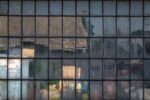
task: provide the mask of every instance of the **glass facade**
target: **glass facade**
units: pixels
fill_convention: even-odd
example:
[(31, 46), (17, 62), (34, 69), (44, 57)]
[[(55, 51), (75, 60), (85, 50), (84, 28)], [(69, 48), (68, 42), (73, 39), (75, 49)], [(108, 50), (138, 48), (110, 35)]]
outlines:
[(150, 100), (150, 66), (149, 68), (150, 60), (150, 11), (149, 13), (150, 4), (150, 0), (0, 0), (0, 100), (79, 100)]

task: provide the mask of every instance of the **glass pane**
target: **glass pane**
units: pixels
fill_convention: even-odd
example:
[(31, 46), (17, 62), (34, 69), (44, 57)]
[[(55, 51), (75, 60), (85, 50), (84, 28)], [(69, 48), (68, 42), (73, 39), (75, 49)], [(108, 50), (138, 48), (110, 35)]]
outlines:
[[(73, 38), (63, 38), (63, 57), (66, 58), (74, 58), (75, 56), (75, 39)], [(82, 44), (81, 43), (81, 45), (82, 45)]]
[(22, 59), (22, 67), (21, 65), (22, 69), (21, 68), (22, 72), (22, 78), (25, 79), (33, 79), (35, 75), (35, 69), (34, 60), (32, 59)]
[(48, 57), (48, 38), (36, 38), (35, 52), (35, 57), (43, 58)]
[(10, 1), (9, 4), (9, 14), (12, 15), (20, 15), (21, 13), (21, 2), (19, 1)]
[(49, 17), (49, 33), (50, 31), (49, 35), (54, 37), (58, 36), (58, 37), (62, 36), (62, 17)]
[(62, 78), (65, 79), (75, 79), (75, 60), (71, 59), (67, 59), (69, 60), (66, 59), (64, 60), (63, 61), (62, 70), (63, 74)]
[(99, 16), (102, 15), (102, 2), (100, 1), (91, 1), (90, 4), (90, 15), (94, 15), (95, 17), (95, 15)]
[(73, 1), (64, 1), (63, 4), (63, 15), (75, 15), (75, 2)]
[(62, 64), (61, 66), (61, 61), (62, 60), (58, 59), (53, 60), (53, 59), (49, 61), (49, 78), (52, 79), (60, 79), (62, 74), (60, 73), (62, 72), (61, 70)]
[(106, 100), (115, 100), (116, 96), (116, 85), (115, 81), (104, 81), (103, 84), (103, 96), (104, 94), (103, 99)]
[(75, 82), (73, 81), (63, 81), (63, 100), (75, 100)]
[(131, 79), (143, 79), (143, 76), (144, 72), (143, 74), (144, 70), (143, 61), (141, 60), (131, 60), (130, 64), (131, 62), (130, 69), (130, 73)]
[(88, 15), (89, 13), (89, 2), (87, 1), (78, 0), (77, 3), (77, 15)]
[(23, 15), (33, 15), (35, 11), (34, 10), (35, 6), (34, 8), (34, 2), (32, 1), (23, 1)]
[(150, 6), (150, 1), (146, 0), (144, 2), (144, 15), (149, 16), (150, 14), (149, 10), (150, 8), (149, 4)]
[(103, 42), (101, 38), (90, 38), (90, 57), (93, 58), (101, 58), (102, 57), (103, 47)]
[(116, 22), (115, 17), (104, 17), (104, 36), (107, 37), (112, 37), (116, 36)]
[(8, 45), (7, 47), (8, 43), (7, 38), (0, 38), (0, 57), (7, 57), (7, 55)]
[(117, 20), (117, 36), (120, 37), (125, 37), (129, 36), (129, 18), (122, 17), (118, 17)]
[(90, 100), (102, 100), (102, 82), (96, 81), (91, 81), (90, 84)]
[(117, 83), (117, 99), (122, 100), (129, 100), (129, 82), (127, 81), (120, 81), (118, 82)]
[(144, 41), (144, 57), (146, 58), (150, 58), (150, 39), (149, 38), (145, 38)]
[(9, 38), (9, 57), (20, 57), (21, 55), (21, 42), (20, 38)]
[(89, 54), (87, 53), (89, 52), (88, 49), (89, 48), (88, 45), (88, 39), (86, 38), (76, 38), (76, 52), (75, 50), (76, 54), (76, 57), (79, 58), (87, 58)]
[(142, 17), (131, 17), (130, 21), (131, 19), (131, 34), (130, 32), (131, 37), (142, 37), (143, 35), (143, 21)]
[(104, 39), (104, 58), (115, 58), (116, 56), (116, 40), (114, 39)]
[(116, 79), (116, 64), (115, 60), (104, 60), (103, 63), (103, 78), (106, 79)]
[(78, 60), (80, 59), (76, 59), (76, 78), (79, 79), (88, 79), (89, 77), (88, 73), (89, 75), (89, 60), (84, 60), (82, 59)]
[(132, 58), (142, 58), (143, 56), (143, 39), (142, 39), (134, 38), (136, 39), (131, 39), (130, 50), (131, 53), (130, 54)]
[(131, 11), (130, 9), (130, 15), (133, 16), (142, 16), (143, 11), (142, 4), (142, 0), (138, 0), (140, 1), (131, 1), (130, 7)]
[(104, 1), (103, 3), (104, 15), (115, 15), (116, 13), (116, 5), (115, 1)]
[(120, 15), (129, 15), (129, 2), (124, 0), (120, 1), (118, 1), (117, 4), (117, 14)]
[(117, 79), (129, 79), (129, 73), (130, 75), (129, 71), (130, 73), (129, 69), (130, 65), (128, 60), (118, 60), (117, 63)]
[(7, 17), (3, 16), (0, 16), (0, 36), (7, 36), (8, 32), (7, 26), (8, 20), (7, 22)]
[(103, 32), (102, 29), (103, 31), (102, 24), (102, 18), (100, 17), (90, 17), (90, 36), (95, 37), (99, 37), (97, 36), (102, 37), (103, 36)]
[(62, 38), (49, 38), (49, 56), (52, 58), (58, 58), (62, 57), (62, 50), (63, 52), (62, 45)]
[(146, 100), (150, 99), (149, 95), (150, 93), (150, 81), (145, 81), (144, 84), (144, 93), (143, 97), (144, 95), (144, 100)]
[[(7, 59), (2, 59), (2, 58), (0, 59), (0, 79), (6, 79), (7, 78)], [(1, 84), (1, 81), (0, 81), (0, 84)], [(1, 89), (2, 87), (0, 87)], [(2, 86), (0, 85), (0, 86)], [(0, 92), (1, 92), (1, 91)]]
[(35, 21), (34, 17), (23, 17), (23, 35), (26, 36), (34, 36), (35, 34), (35, 23), (34, 19)]
[[(90, 62), (90, 78), (91, 80), (94, 79), (92, 80), (97, 79), (102, 79), (102, 61), (97, 59), (91, 59)], [(96, 100), (97, 100), (97, 99), (96, 98)]]
[(9, 17), (9, 35), (12, 36), (21, 36), (21, 18), (19, 17)]
[(48, 1), (36, 1), (36, 14), (39, 15), (48, 15)]
[(76, 84), (76, 99), (79, 100), (89, 100), (89, 85), (88, 81), (77, 81)]
[(35, 73), (36, 79), (47, 79), (48, 77), (48, 63), (47, 59), (35, 59), (34, 64), (35, 69)]
[(0, 15), (2, 15), (7, 14), (8, 10), (8, 2), (6, 1), (0, 1)]
[(117, 57), (120, 58), (129, 58), (129, 39), (123, 38), (121, 39), (117, 39)]
[(0, 90), (1, 98), (2, 100), (6, 100), (7, 98), (7, 81), (0, 81)]
[(150, 71), (149, 73), (150, 67), (149, 68), (150, 62), (150, 60), (144, 60), (144, 78), (145, 80), (149, 80), (150, 78)]
[(133, 100), (143, 100), (143, 82), (141, 81), (131, 81), (130, 90), (131, 95), (130, 93), (130, 99)]
[(48, 82), (46, 81), (35, 81), (35, 88), (36, 86), (35, 90), (35, 94), (36, 98), (35, 96), (36, 100), (48, 100), (48, 87), (49, 89)]
[(20, 100), (21, 99), (20, 95), (21, 97), (21, 82), (19, 81), (8, 81), (8, 99), (13, 100)]
[(145, 17), (144, 20), (144, 36), (146, 37), (150, 37), (150, 17)]
[(51, 0), (50, 3), (50, 10), (49, 10), (51, 15), (61, 15), (62, 13), (62, 2), (60, 1), (55, 1)]

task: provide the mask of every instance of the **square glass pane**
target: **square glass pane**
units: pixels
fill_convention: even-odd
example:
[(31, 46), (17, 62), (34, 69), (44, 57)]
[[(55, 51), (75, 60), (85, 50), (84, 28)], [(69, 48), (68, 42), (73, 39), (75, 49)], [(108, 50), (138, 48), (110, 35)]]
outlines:
[(94, 15), (98, 16), (101, 16), (102, 14), (102, 1), (91, 1), (90, 4), (90, 15), (96, 16)]
[(90, 36), (93, 37), (102, 37), (103, 35), (103, 30), (102, 25), (103, 27), (102, 21), (102, 17), (90, 17)]
[(116, 13), (116, 5), (115, 1), (104, 1), (103, 3), (104, 15), (108, 16), (111, 15), (115, 15)]
[(6, 100), (7, 98), (7, 81), (0, 81), (0, 88), (1, 92), (0, 90), (1, 98), (2, 100)]
[(104, 39), (104, 58), (115, 58), (116, 56), (116, 39), (110, 39), (106, 38), (108, 39)]
[(21, 55), (21, 42), (20, 38), (9, 38), (9, 57), (14, 57), (14, 58), (22, 56)]
[(79, 100), (89, 100), (89, 85), (88, 81), (76, 81), (76, 99)]
[(75, 63), (75, 59), (65, 59), (63, 60), (62, 71), (63, 72), (62, 75), (63, 75), (62, 78), (65, 79), (75, 79), (75, 72), (76, 68)]
[(144, 2), (144, 14), (145, 16), (149, 16), (150, 14), (149, 10), (150, 8), (149, 4), (150, 6), (150, 1), (146, 0)]
[(117, 42), (117, 57), (120, 58), (129, 58), (129, 39), (125, 38), (121, 38), (120, 40), (118, 37)]
[(50, 3), (50, 10), (49, 10), (51, 15), (61, 15), (62, 13), (62, 2), (58, 0), (54, 1), (55, 0), (51, 0)]
[(90, 38), (90, 57), (93, 58), (102, 58), (103, 46), (103, 42), (101, 38)]
[(78, 0), (77, 3), (77, 15), (88, 15), (89, 13), (89, 2), (88, 1)]
[(143, 82), (141, 81), (131, 81), (130, 86), (130, 100), (142, 100), (143, 98)]
[(9, 36), (21, 36), (21, 17), (9, 17)]
[(150, 17), (145, 17), (144, 20), (144, 36), (146, 37), (150, 37)]
[(7, 17), (3, 16), (0, 16), (0, 36), (7, 36), (8, 32), (8, 30), (7, 23), (8, 25)]
[(98, 81), (90, 81), (90, 100), (102, 100), (102, 82)]
[(62, 36), (62, 17), (49, 17), (49, 35), (53, 37), (58, 37)]
[(23, 1), (23, 15), (33, 15), (35, 11), (34, 10), (35, 6), (34, 8), (34, 1)]
[(8, 47), (8, 43), (7, 38), (0, 38), (0, 57), (7, 57)]
[(142, 37), (143, 35), (143, 21), (142, 17), (132, 17), (130, 18), (131, 22), (130, 21), (131, 25), (131, 34), (130, 32), (131, 37)]
[(63, 29), (63, 36), (71, 36), (71, 37), (75, 36), (75, 17), (63, 17), (63, 27), (62, 25)]
[(104, 17), (104, 36), (107, 37), (115, 37), (116, 35), (116, 21), (115, 17)]
[(76, 60), (76, 79), (88, 79), (89, 77), (88, 73), (89, 75), (89, 60), (79, 59), (81, 60), (77, 59)]
[(35, 48), (35, 57), (43, 58), (48, 57), (48, 38), (36, 38), (36, 40), (35, 45), (36, 43)]
[(103, 98), (105, 100), (115, 100), (116, 96), (116, 82), (114, 81), (104, 81), (103, 84), (103, 95), (104, 93)]
[(123, 80), (128, 79), (129, 79), (130, 71), (129, 72), (130, 65), (128, 60), (118, 60), (117, 63), (117, 79), (122, 80), (120, 79), (125, 79)]
[(23, 36), (34, 36), (35, 34), (35, 18), (33, 17), (23, 17)]
[[(22, 72), (21, 75), (22, 73), (22, 78), (25, 79), (33, 79), (35, 76), (35, 67), (34, 60), (32, 59), (22, 59), (22, 67), (21, 65), (22, 69), (21, 68)], [(32, 83), (32, 85), (33, 85), (33, 84)]]
[(149, 66), (150, 64), (150, 60), (144, 60), (144, 79), (146, 80), (150, 80), (150, 71), (149, 73), (150, 67)]
[(63, 1), (63, 15), (75, 15), (75, 1)]
[(63, 100), (75, 100), (75, 81), (63, 81)]
[[(76, 39), (74, 38), (63, 38), (63, 58), (74, 58), (75, 56), (75, 48), (76, 50), (75, 46), (75, 42), (77, 43), (77, 41), (74, 40)], [(79, 43), (80, 42), (78, 42), (78, 43)]]
[(89, 51), (88, 38), (76, 38), (76, 48), (75, 53), (76, 51), (76, 57), (79, 58), (88, 58), (89, 53), (88, 55)]
[(144, 93), (143, 97), (144, 95), (144, 100), (148, 100), (150, 97), (149, 96), (150, 92), (150, 88), (149, 84), (150, 86), (150, 81), (145, 81), (144, 84)]
[(120, 37), (125, 37), (129, 36), (129, 18), (123, 17), (118, 17), (117, 20), (117, 36)]
[(125, 0), (121, 0), (123, 1), (118, 1), (117, 4), (117, 14), (120, 16), (129, 15), (129, 2)]
[(62, 57), (63, 48), (62, 45), (63, 45), (62, 42), (62, 38), (49, 38), (49, 56), (52, 58), (58, 58)]
[(143, 11), (142, 0), (134, 1), (134, 0), (130, 2), (130, 15), (133, 16), (142, 16)]
[(90, 62), (90, 78), (91, 80), (94, 79), (92, 80), (96, 79), (100, 79), (98, 80), (102, 79), (102, 60), (95, 59), (91, 59)]
[(129, 82), (127, 81), (118, 81), (117, 84), (117, 98), (120, 100), (129, 100)]
[(20, 15), (21, 13), (21, 1), (10, 1), (9, 4), (9, 14), (12, 15)]
[(16, 100), (19, 99), (17, 100), (21, 99), (21, 81), (17, 81), (13, 80), (14, 81), (8, 81), (8, 99)]
[(131, 64), (130, 67), (130, 75), (131, 79), (143, 79), (144, 70), (143, 61), (141, 60), (131, 60), (130, 63)]
[(35, 59), (34, 64), (35, 69), (34, 67), (35, 71), (36, 80), (37, 79), (47, 79), (48, 77), (48, 63), (47, 59)]
[(62, 73), (61, 75), (62, 70), (61, 72), (62, 68), (61, 61), (62, 60), (58, 59), (53, 60), (55, 59), (50, 59), (49, 62), (49, 78), (52, 79), (61, 79), (61, 78)]
[[(2, 58), (0, 59), (0, 79), (6, 79), (7, 78), (7, 59), (2, 59)], [(1, 81), (0, 82), (1, 82)], [(0, 85), (1, 86), (1, 85)], [(1, 87), (2, 88), (2, 87)]]
[(6, 15), (8, 12), (8, 2), (6, 1), (0, 1), (0, 15)]
[(104, 60), (103, 63), (103, 79), (116, 79), (116, 64), (115, 60)]
[(36, 1), (36, 15), (48, 15), (48, 1)]
[(130, 52), (131, 58), (142, 58), (143, 56), (143, 39), (133, 38), (131, 40), (130, 48)]
[(150, 58), (150, 38), (145, 38), (144, 41), (144, 57), (146, 58)]

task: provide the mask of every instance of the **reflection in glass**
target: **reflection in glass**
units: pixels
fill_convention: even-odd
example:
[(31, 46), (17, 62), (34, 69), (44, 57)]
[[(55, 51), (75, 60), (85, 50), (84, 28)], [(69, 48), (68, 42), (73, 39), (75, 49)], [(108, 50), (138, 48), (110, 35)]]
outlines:
[[(6, 79), (7, 78), (7, 59), (0, 59), (0, 79)], [(2, 91), (0, 90), (0, 92)], [(1, 88), (3, 88), (1, 87)], [(1, 82), (1, 81), (0, 81)], [(1, 83), (0, 84), (1, 84)], [(1, 86), (1, 85), (0, 85)]]
[(22, 78), (25, 79), (33, 79), (35, 76), (35, 67), (34, 63), (35, 63), (33, 59), (22, 59), (22, 67), (21, 65), (22, 69), (21, 67), (22, 72), (21, 75), (22, 73)]
[(103, 78), (106, 79), (115, 79), (116, 77), (116, 64), (115, 60), (104, 60), (103, 63)]
[(48, 15), (48, 1), (36, 1), (36, 14), (39, 15)]
[(117, 57), (120, 58), (128, 58), (129, 56), (129, 39), (123, 38), (125, 39), (117, 39)]
[(34, 13), (34, 2), (32, 1), (23, 1), (23, 15), (33, 15)]
[(8, 43), (7, 38), (0, 38), (0, 57), (7, 57), (7, 52), (8, 48), (7, 43), (8, 45), (7, 41)]
[(130, 50), (131, 54), (130, 52), (131, 58), (142, 58), (143, 56), (143, 39), (139, 39), (135, 38), (136, 39), (131, 39)]
[(7, 36), (8, 32), (7, 26), (8, 20), (7, 22), (7, 17), (3, 16), (0, 16), (0, 36)]
[(150, 60), (144, 60), (144, 78), (145, 80), (149, 80), (150, 78), (150, 71), (149, 73), (150, 67), (149, 68), (150, 62)]
[(90, 77), (91, 81), (93, 79), (102, 79), (102, 61), (97, 59), (91, 59), (90, 62)]
[(144, 57), (146, 58), (150, 58), (150, 39), (149, 38), (145, 38), (144, 41)]
[(8, 10), (8, 2), (6, 1), (0, 1), (0, 15), (4, 15), (7, 14)]
[(62, 13), (62, 2), (60, 1), (55, 0), (57, 1), (55, 1), (51, 0), (50, 3), (50, 10), (49, 10), (51, 15), (61, 15)]
[(150, 6), (150, 1), (146, 0), (144, 2), (144, 15), (149, 16), (150, 14), (149, 10), (150, 8), (149, 4)]
[(21, 1), (10, 1), (9, 4), (9, 14), (12, 15), (20, 15), (21, 13)]
[(75, 2), (73, 1), (64, 1), (63, 4), (63, 15), (75, 15)]
[(142, 16), (143, 10), (142, 1), (140, 0), (136, 1), (131, 1), (130, 8), (130, 15), (133, 16)]
[(124, 0), (120, 1), (118, 1), (117, 4), (117, 14), (120, 15), (129, 15), (129, 2)]
[(145, 17), (144, 20), (144, 36), (146, 37), (150, 37), (150, 17)]
[(6, 100), (7, 98), (7, 81), (0, 81), (0, 90), (1, 98), (2, 100)]
[(77, 3), (77, 15), (88, 15), (89, 13), (89, 2), (87, 1), (78, 0)]
[(98, 15), (98, 16), (102, 15), (102, 2), (100, 1), (91, 1), (90, 4), (90, 15), (95, 15), (93, 16)]
[(116, 13), (116, 5), (115, 1), (105, 1), (103, 2), (104, 10), (104, 15), (115, 15)]
[(144, 84), (144, 93), (143, 97), (144, 95), (144, 100), (149, 100), (150, 96), (149, 93), (150, 95), (150, 81), (145, 81)]

